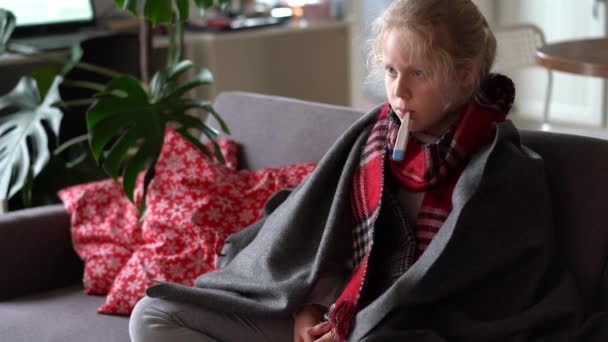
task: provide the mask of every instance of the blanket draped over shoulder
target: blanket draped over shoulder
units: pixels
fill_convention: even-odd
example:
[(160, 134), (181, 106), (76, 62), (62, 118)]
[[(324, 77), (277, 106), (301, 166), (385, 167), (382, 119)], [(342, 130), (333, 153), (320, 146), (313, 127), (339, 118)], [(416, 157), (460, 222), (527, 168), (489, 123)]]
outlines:
[[(452, 211), (422, 256), (381, 295), (356, 314), (347, 341), (557, 341), (608, 341), (608, 335), (600, 337), (608, 320), (602, 317), (584, 325), (581, 301), (571, 276), (563, 267), (556, 249), (550, 198), (542, 159), (536, 153), (521, 145), (518, 132), (510, 120), (497, 124), (494, 140), (472, 157), (457, 183), (452, 196)], [(362, 117), (341, 136), (319, 163), (317, 169), (294, 191), (281, 191), (269, 200), (262, 220), (227, 239), (220, 262), (221, 269), (199, 276), (194, 287), (164, 283), (148, 288), (147, 296), (194, 303), (218, 311), (268, 317), (290, 315), (305, 303), (317, 300), (312, 295), (320, 279), (331, 279), (335, 288), (343, 289), (352, 272), (352, 246), (348, 243), (352, 230), (351, 193), (353, 173), (359, 162), (360, 152), (381, 106)], [(586, 331), (596, 337), (582, 339)]]

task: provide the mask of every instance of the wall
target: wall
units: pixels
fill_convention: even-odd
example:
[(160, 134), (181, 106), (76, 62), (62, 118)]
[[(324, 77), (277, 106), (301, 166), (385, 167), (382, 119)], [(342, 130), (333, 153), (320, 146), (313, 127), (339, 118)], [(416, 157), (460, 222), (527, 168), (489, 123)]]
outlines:
[(473, 1), (478, 7), (488, 22), (491, 26), (494, 25), (496, 18), (496, 1), (494, 0), (473, 0)]

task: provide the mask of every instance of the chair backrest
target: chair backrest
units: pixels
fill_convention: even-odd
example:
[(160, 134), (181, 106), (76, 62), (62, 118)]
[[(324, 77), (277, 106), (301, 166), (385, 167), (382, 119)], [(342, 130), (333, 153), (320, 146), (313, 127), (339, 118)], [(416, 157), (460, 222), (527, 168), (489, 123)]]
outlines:
[[(523, 130), (521, 134), (523, 143), (544, 157), (552, 197), (558, 242), (561, 253), (573, 273), (588, 311), (608, 308), (608, 267), (606, 263), (608, 251), (608, 216), (604, 216), (608, 211), (608, 181), (604, 180), (608, 174), (608, 141), (573, 135)], [(242, 167), (256, 169), (308, 161), (318, 161), (342, 132), (364, 113), (360, 110), (278, 97), (237, 92), (221, 93), (216, 100), (215, 108), (226, 120), (236, 140), (241, 144), (240, 162)]]
[(545, 38), (544, 34), (540, 28), (533, 24), (521, 24), (515, 25), (497, 27), (493, 29), (497, 43), (497, 52), (495, 70), (502, 72), (536, 64), (535, 59), (536, 51), (545, 44)]
[[(545, 36), (542, 30), (536, 25), (527, 23), (507, 26), (500, 26), (493, 29), (497, 43), (497, 47), (496, 60), (493, 71), (507, 74), (516, 70), (528, 67), (537, 66), (536, 59), (536, 53), (539, 48), (545, 45)], [(549, 124), (550, 105), (552, 96), (553, 80), (553, 75), (550, 69), (546, 69), (547, 77), (543, 110), (543, 123)]]

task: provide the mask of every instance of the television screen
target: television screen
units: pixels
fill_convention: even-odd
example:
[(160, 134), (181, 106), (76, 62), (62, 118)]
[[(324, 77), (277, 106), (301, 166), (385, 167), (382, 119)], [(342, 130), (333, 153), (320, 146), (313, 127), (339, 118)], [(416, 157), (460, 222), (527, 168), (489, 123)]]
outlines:
[(15, 14), (17, 27), (28, 27), (44, 25), (84, 22), (91, 22), (94, 18), (94, 9), (91, 0), (0, 0), (0, 8), (8, 9)]

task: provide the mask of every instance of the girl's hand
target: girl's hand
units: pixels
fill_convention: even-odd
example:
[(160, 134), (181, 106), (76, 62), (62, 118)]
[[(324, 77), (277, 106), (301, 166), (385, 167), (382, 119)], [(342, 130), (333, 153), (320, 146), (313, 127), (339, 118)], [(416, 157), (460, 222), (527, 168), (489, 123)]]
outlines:
[(308, 329), (308, 334), (312, 337), (314, 337), (314, 342), (338, 342), (338, 339), (337, 339), (331, 324), (328, 322), (323, 322), (313, 327)]
[[(310, 304), (302, 307), (294, 316), (294, 342), (313, 342), (322, 337), (326, 333), (322, 333), (323, 330), (319, 329), (314, 329), (323, 324), (324, 323), (319, 324), (321, 321), (326, 310), (326, 308), (320, 305)], [(320, 331), (317, 333), (311, 334), (316, 331)]]

